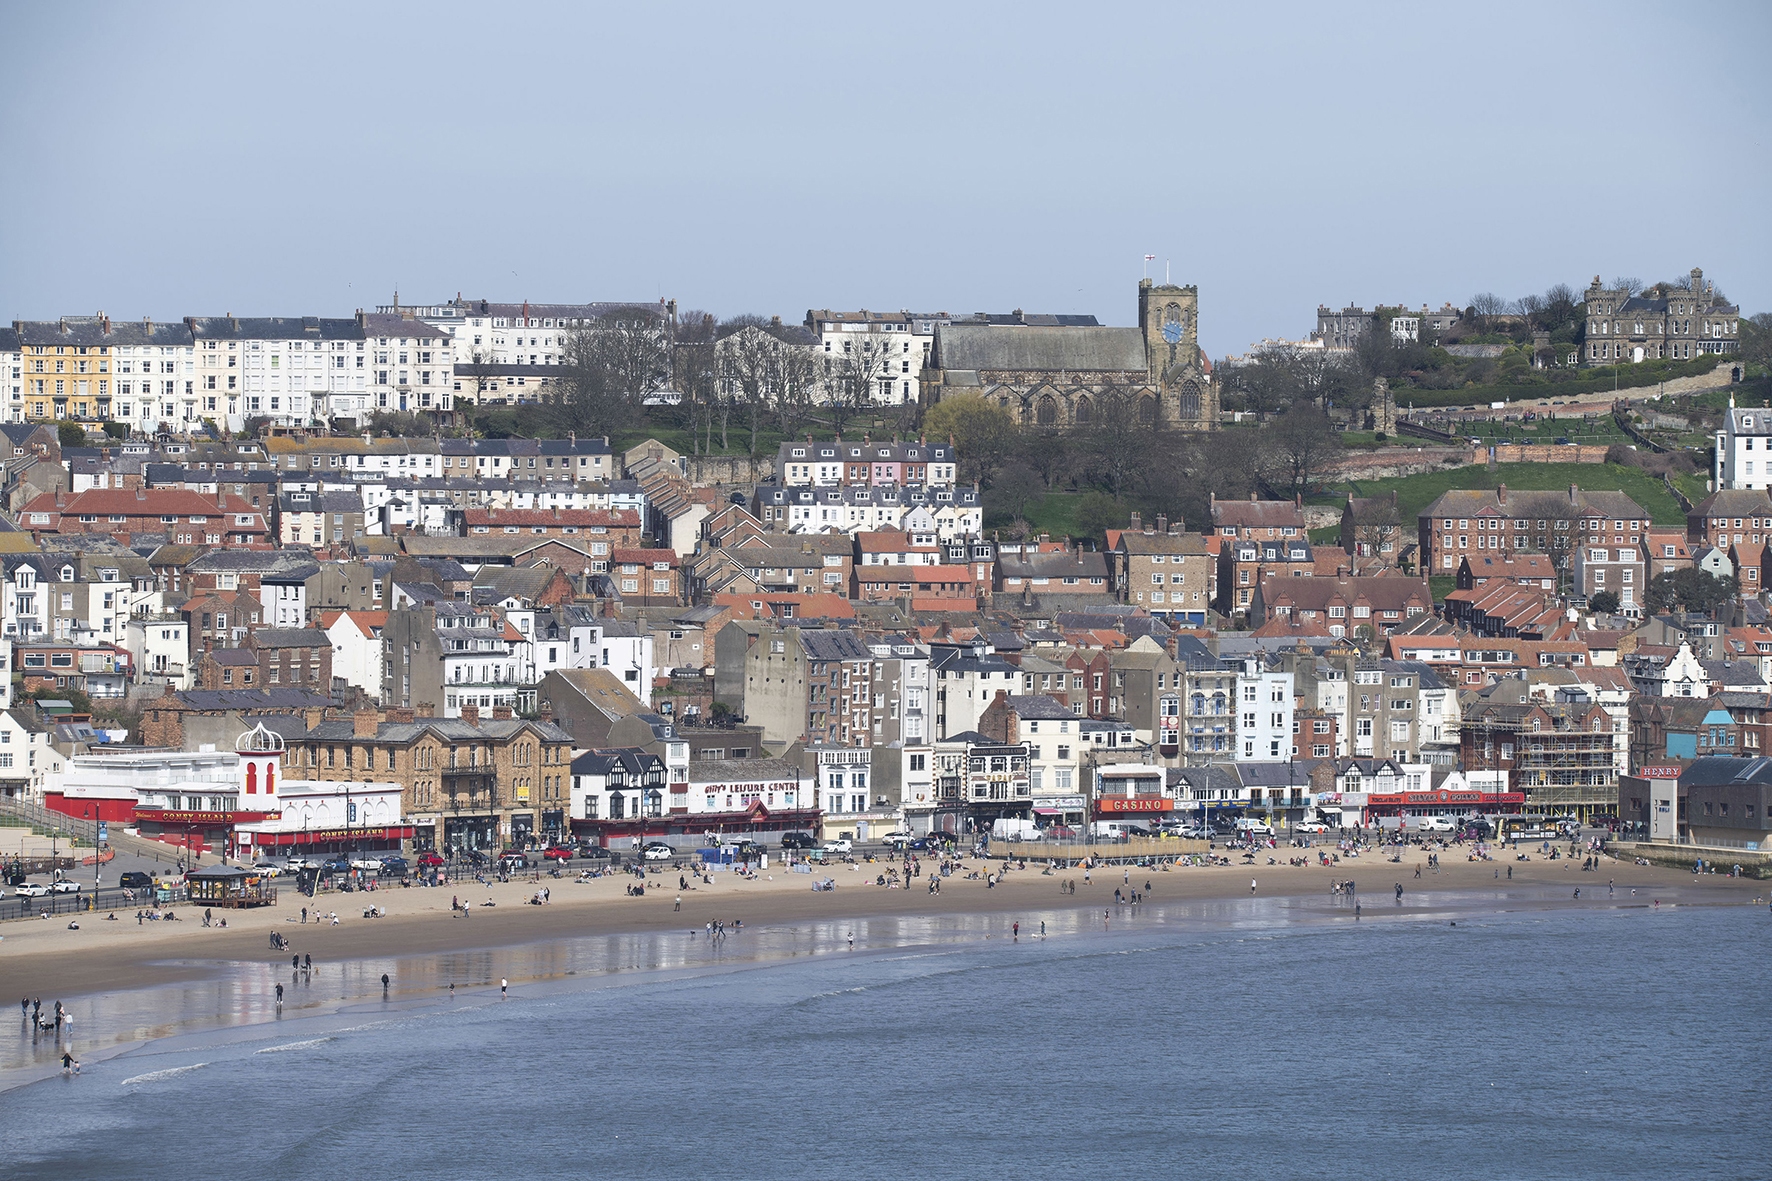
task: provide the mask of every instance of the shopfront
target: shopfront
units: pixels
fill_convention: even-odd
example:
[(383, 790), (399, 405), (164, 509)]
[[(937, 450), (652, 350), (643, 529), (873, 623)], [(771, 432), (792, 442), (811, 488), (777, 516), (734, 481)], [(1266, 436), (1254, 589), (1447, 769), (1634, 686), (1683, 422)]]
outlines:
[(501, 849), (499, 816), (495, 815), (456, 815), (443, 817), (443, 848), (453, 853), (470, 851), (497, 852)]

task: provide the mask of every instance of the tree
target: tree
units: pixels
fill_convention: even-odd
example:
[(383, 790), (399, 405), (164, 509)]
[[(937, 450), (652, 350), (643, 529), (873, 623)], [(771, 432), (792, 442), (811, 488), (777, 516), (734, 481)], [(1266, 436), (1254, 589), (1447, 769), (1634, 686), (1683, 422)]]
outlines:
[(1589, 597), (1589, 609), (1596, 614), (1605, 615), (1616, 614), (1619, 608), (1619, 600), (1617, 594), (1611, 591), (1600, 591)]
[(1011, 459), (999, 471), (985, 495), (985, 503), (988, 513), (1005, 516), (1012, 521), (1024, 520), (1028, 506), (1045, 495), (1046, 485), (1040, 474), (1033, 466), (1021, 459)]
[(711, 433), (715, 384), (715, 370), (713, 349), (716, 321), (710, 313), (689, 310), (680, 318), (672, 340), (671, 370), (673, 387), (682, 393), (688, 405), (690, 416), (692, 452), (698, 454), (705, 449), (711, 450)]
[(1401, 548), (1402, 523), (1394, 492), (1391, 497), (1366, 499), (1360, 502), (1353, 512), (1353, 537), (1356, 555), (1383, 557), (1388, 551), (1392, 556), (1389, 560), (1393, 565)]
[(1470, 301), (1469, 312), (1485, 330), (1492, 326), (1495, 320), (1507, 311), (1507, 301), (1492, 293), (1484, 292), (1473, 296)]
[(1255, 414), (1258, 422), (1291, 404), (1305, 392), (1298, 354), (1299, 350), (1282, 348), (1263, 351), (1244, 364), (1224, 369), (1227, 390), (1241, 398), (1243, 408)]
[(823, 382), (834, 429), (840, 433), (848, 416), (873, 403), (883, 381), (889, 389), (893, 361), (888, 341), (875, 339), (876, 333), (845, 334), (841, 350), (823, 355)]
[(85, 446), (87, 439), (86, 429), (81, 424), (70, 422), (63, 422), (58, 424), (57, 429), (59, 443), (64, 448)]
[(1762, 368), (1772, 368), (1772, 313), (1763, 312), (1739, 321), (1740, 357), (1747, 364)]
[[(1093, 403), (1090, 421), (1083, 435), (1084, 463), (1095, 478), (1116, 501), (1126, 492), (1129, 480), (1142, 464), (1148, 463), (1151, 437), (1162, 430), (1160, 415), (1156, 414), (1154, 397), (1133, 388), (1121, 386), (1104, 386), (1099, 389)], [(1147, 418), (1146, 407), (1153, 411)]]
[(366, 429), (375, 434), (404, 438), (423, 438), (431, 436), (435, 431), (434, 422), (427, 416), (413, 411), (379, 411), (369, 417)]
[(1104, 541), (1107, 529), (1124, 528), (1129, 518), (1129, 508), (1117, 499), (1099, 491), (1091, 491), (1084, 496), (1078, 506), (1075, 519), (1078, 536)]
[(1642, 288), (1642, 282), (1637, 277), (1615, 277), (1610, 284), (1611, 289), (1622, 291), (1627, 296), (1636, 295)]
[(747, 407), (751, 434), (750, 453), (756, 454), (759, 424), (772, 374), (774, 347), (777, 343), (765, 330), (770, 321), (766, 317), (746, 314), (734, 317), (721, 324), (716, 334), (715, 361), (721, 412), (722, 449), (727, 446), (727, 427), (731, 406), (741, 403)]
[(1269, 480), (1295, 494), (1303, 494), (1320, 482), (1328, 464), (1343, 448), (1342, 438), (1321, 411), (1309, 406), (1297, 406), (1270, 426)]
[(1718, 578), (1695, 566), (1660, 574), (1650, 582), (1645, 592), (1645, 606), (1652, 614), (1674, 609), (1711, 615), (1725, 603), (1738, 596), (1740, 589), (1738, 580), (1732, 576)]
[(927, 436), (939, 439), (951, 437), (957, 449), (963, 479), (989, 482), (996, 468), (1016, 447), (1018, 431), (1008, 411), (980, 394), (967, 393), (945, 398), (927, 411), (924, 417), (924, 431)]

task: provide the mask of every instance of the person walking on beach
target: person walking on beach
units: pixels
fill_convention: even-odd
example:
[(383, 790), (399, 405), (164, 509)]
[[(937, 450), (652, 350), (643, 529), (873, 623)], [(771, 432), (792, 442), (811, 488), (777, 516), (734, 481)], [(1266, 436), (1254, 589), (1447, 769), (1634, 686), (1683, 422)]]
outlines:
[(282, 1004), (284, 992), (284, 986), (279, 982), (275, 987), (275, 997), (276, 1005), (279, 1009)]
[(505, 999), (508, 998), (508, 980), (504, 978), (501, 978), (501, 999)]
[(1257, 884), (1256, 880), (1252, 878), (1251, 883), (1251, 894), (1254, 895), (1257, 890)]
[(1019, 935), (1019, 921), (1015, 921), (1012, 925), (1012, 936), (1015, 941), (1018, 941)]
[(676, 895), (674, 906), (674, 911), (681, 911), (681, 897), (680, 893)]
[(390, 983), (390, 977), (387, 973), (383, 973), (381, 977), (381, 982), (384, 993), (384, 995), (389, 991)]
[(854, 944), (854, 936), (853, 931), (849, 931), (847, 936), (848, 940), (848, 946), (850, 950), (853, 950)]

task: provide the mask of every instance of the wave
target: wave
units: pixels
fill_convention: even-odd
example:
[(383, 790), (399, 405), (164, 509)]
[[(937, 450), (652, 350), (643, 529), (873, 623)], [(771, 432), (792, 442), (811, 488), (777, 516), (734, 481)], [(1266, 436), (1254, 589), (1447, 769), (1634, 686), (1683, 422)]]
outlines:
[(127, 1086), (136, 1084), (161, 1081), (206, 1067), (209, 1063), (203, 1062), (146, 1073), (123, 1080), (120, 1085)]
[(253, 1052), (259, 1054), (282, 1052), (307, 1048), (324, 1044), (336, 1040), (333, 1036), (318, 1038), (262, 1048)]

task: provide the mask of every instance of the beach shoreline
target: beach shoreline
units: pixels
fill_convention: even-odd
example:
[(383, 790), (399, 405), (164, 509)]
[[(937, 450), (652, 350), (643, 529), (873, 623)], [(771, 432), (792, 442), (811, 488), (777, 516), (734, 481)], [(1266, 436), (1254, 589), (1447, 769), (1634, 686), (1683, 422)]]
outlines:
[[(750, 881), (726, 871), (678, 889), (688, 876), (674, 871), (649, 876), (644, 897), (627, 896), (630, 875), (610, 875), (588, 883), (546, 877), (499, 883), (459, 882), (435, 888), (391, 888), (307, 898), (284, 889), (275, 908), (214, 913), (228, 928), (201, 926), (202, 908), (183, 906), (177, 922), (138, 923), (134, 914), (80, 916), (80, 930), (67, 930), (67, 916), (0, 926), (0, 1000), (15, 995), (67, 998), (203, 979), (242, 964), (278, 965), (299, 954), (325, 965), (368, 958), (406, 960), (560, 940), (705, 929), (707, 922), (741, 923), (747, 928), (878, 918), (924, 919), (963, 915), (1009, 916), (1030, 911), (1111, 911), (1137, 889), (1148, 906), (1254, 897), (1332, 904), (1331, 881), (1353, 880), (1365, 912), (1393, 911), (1394, 885), (1401, 883), (1407, 910), (1419, 894), (1485, 896), (1495, 905), (1706, 904), (1742, 904), (1764, 892), (1763, 883), (1607, 860), (1597, 871), (1581, 871), (1579, 860), (1449, 861), (1436, 872), (1419, 852), (1396, 864), (1370, 854), (1332, 867), (1287, 865), (1283, 849), (1272, 851), (1278, 863), (1170, 869), (1101, 866), (1087, 876), (1075, 867), (1046, 876), (1034, 862), (990, 887), (982, 875), (1000, 870), (1002, 862), (968, 862), (981, 877), (950, 876), (935, 895), (921, 876), (899, 890), (873, 884), (887, 862), (821, 867), (814, 874), (773, 872)], [(270, 949), (273, 930), (290, 940), (286, 950)], [(812, 882), (829, 878), (838, 884), (832, 891), (813, 891)], [(544, 888), (552, 897), (546, 906), (525, 901)], [(387, 917), (362, 918), (367, 906), (384, 908)], [(1060, 881), (1074, 882), (1075, 893), (1061, 893)], [(1340, 896), (1351, 919), (1354, 897)], [(456, 897), (472, 909), (451, 910)]]

